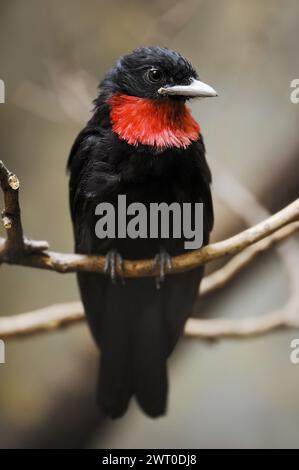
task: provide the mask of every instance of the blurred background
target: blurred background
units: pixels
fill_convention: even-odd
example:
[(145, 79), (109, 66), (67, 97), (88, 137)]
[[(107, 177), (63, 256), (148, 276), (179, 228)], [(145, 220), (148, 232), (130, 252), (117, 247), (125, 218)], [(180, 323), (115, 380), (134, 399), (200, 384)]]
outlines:
[[(74, 250), (68, 206), (66, 162), (72, 142), (88, 118), (98, 82), (119, 56), (141, 45), (160, 45), (176, 49), (190, 59), (202, 79), (216, 88), (220, 96), (217, 100), (194, 101), (192, 109), (202, 128), (214, 177), (213, 184), (216, 218), (213, 240), (219, 240), (263, 218), (267, 213), (276, 211), (299, 196), (299, 106), (290, 102), (290, 81), (299, 77), (299, 3), (295, 0), (222, 0), (151, 0), (110, 0), (54, 0), (50, 2), (34, 0), (2, 0), (0, 8), (0, 78), (6, 83), (6, 103), (0, 106), (0, 157), (21, 180), (21, 203), (25, 233), (36, 239), (48, 239), (52, 250), (68, 252)], [(128, 413), (123, 419), (113, 422), (102, 419), (94, 405), (97, 362), (97, 353), (86, 326), (82, 324), (52, 333), (7, 341), (6, 364), (0, 366), (0, 447), (68, 448), (198, 448), (299, 447), (299, 367), (290, 363), (290, 341), (299, 335), (296, 331), (280, 332), (251, 340), (207, 342), (187, 338), (182, 340), (169, 362), (170, 390), (168, 415), (156, 421), (146, 418), (133, 402)], [(262, 255), (225, 288), (198, 303), (197, 312), (200, 317), (235, 317), (258, 316), (283, 307), (298, 284), (299, 239), (295, 237)], [(74, 276), (3, 265), (0, 271), (1, 316), (11, 315), (79, 298)]]

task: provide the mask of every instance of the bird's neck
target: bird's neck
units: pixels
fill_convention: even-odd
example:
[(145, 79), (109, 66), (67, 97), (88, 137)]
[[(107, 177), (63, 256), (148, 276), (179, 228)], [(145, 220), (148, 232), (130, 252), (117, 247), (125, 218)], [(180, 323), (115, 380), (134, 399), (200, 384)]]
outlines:
[(155, 100), (120, 94), (116, 94), (109, 99), (108, 103), (110, 107), (110, 118), (113, 132), (117, 134), (119, 138), (134, 146), (140, 144), (152, 146), (161, 150), (172, 147), (181, 148), (186, 148), (193, 142), (199, 139), (200, 131), (200, 126), (192, 116), (190, 111), (183, 101), (177, 101), (169, 99)]

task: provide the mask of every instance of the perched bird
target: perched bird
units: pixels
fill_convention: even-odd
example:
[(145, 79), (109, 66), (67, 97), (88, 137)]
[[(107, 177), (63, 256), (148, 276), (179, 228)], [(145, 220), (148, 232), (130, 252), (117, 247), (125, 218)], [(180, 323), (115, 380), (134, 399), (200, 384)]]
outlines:
[[(171, 270), (171, 257), (184, 253), (184, 238), (114, 238), (99, 239), (95, 233), (96, 216), (95, 207), (102, 202), (110, 202), (116, 207), (118, 195), (126, 195), (127, 203), (140, 202), (147, 206), (153, 202), (204, 203), (203, 243), (207, 245), (213, 224), (213, 207), (210, 189), (211, 175), (205, 156), (205, 148), (199, 125), (192, 116), (186, 102), (189, 98), (217, 96), (215, 89), (200, 81), (191, 63), (178, 53), (162, 47), (138, 48), (121, 58), (100, 83), (92, 117), (76, 139), (71, 150), (68, 163), (70, 174), (70, 205), (77, 253), (106, 255), (106, 267), (111, 276), (85, 272), (78, 273), (78, 281), (82, 299), (90, 329), (101, 352), (97, 400), (105, 415), (114, 418), (122, 416), (126, 411), (131, 398), (135, 396), (140, 406), (149, 417), (156, 417), (165, 414), (167, 402), (167, 360), (183, 331), (185, 322), (192, 311), (203, 274), (203, 266), (183, 273), (164, 275)], [(158, 289), (154, 278), (115, 279), (115, 265), (123, 259), (146, 259), (154, 259), (161, 269)]]

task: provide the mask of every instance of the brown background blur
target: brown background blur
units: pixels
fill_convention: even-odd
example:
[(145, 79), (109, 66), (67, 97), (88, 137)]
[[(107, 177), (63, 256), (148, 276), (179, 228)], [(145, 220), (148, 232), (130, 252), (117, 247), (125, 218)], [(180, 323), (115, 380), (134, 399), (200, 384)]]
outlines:
[[(70, 146), (88, 117), (98, 81), (120, 55), (142, 45), (161, 45), (176, 49), (190, 59), (202, 79), (216, 88), (220, 96), (217, 100), (195, 101), (192, 105), (193, 113), (200, 122), (208, 150), (208, 159), (214, 174), (213, 192), (216, 203), (216, 226), (213, 237), (218, 240), (243, 228), (251, 208), (244, 204), (237, 181), (253, 193), (268, 210), (276, 211), (299, 195), (299, 106), (290, 102), (290, 81), (299, 77), (299, 3), (295, 0), (223, 0), (165, 1), (27, 0), (2, 0), (0, 7), (0, 78), (6, 83), (6, 104), (0, 105), (0, 158), (20, 177), (23, 220), (26, 234), (37, 239), (48, 239), (53, 250), (71, 252), (73, 245), (68, 206), (66, 162)], [(299, 332), (279, 333), (253, 340), (223, 341), (214, 344), (193, 340), (182, 340), (170, 362), (170, 395), (168, 416), (155, 421), (143, 416), (134, 402), (124, 420), (108, 423), (100, 417), (94, 404), (97, 354), (85, 324), (49, 334), (9, 341), (6, 347), (6, 365), (0, 365), (0, 447), (202, 448), (231, 447), (299, 447), (299, 367), (290, 363), (290, 342)], [(278, 254), (273, 250), (261, 257), (225, 289), (206, 300), (198, 307), (202, 316), (241, 316), (259, 315), (283, 306), (288, 297), (289, 281)], [(78, 298), (75, 276), (58, 274), (25, 268), (2, 266), (0, 272), (1, 315), (15, 314)], [(298, 238), (285, 245), (285, 250), (292, 250), (293, 266), (298, 267)], [(236, 184), (224, 184), (226, 174), (231, 176)]]

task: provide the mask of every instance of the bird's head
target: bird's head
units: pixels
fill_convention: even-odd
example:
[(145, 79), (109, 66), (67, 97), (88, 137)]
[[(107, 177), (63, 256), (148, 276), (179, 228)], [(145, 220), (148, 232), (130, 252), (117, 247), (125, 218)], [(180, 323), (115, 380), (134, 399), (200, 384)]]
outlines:
[(185, 105), (186, 99), (195, 98), (214, 97), (218, 94), (212, 87), (199, 80), (196, 72), (189, 61), (180, 54), (169, 49), (157, 47), (138, 48), (137, 50), (120, 58), (116, 65), (106, 75), (100, 86), (100, 100), (108, 104), (110, 112), (110, 121), (114, 132), (122, 139), (133, 145), (150, 145), (161, 149), (169, 147), (186, 147), (199, 138), (199, 126), (193, 118), (189, 110)]
[(101, 85), (105, 89), (113, 93), (119, 93), (137, 97), (157, 100), (166, 97), (183, 97), (184, 99), (198, 97), (212, 97), (217, 96), (217, 92), (210, 86), (198, 80), (198, 76), (191, 63), (180, 54), (169, 49), (157, 47), (135, 49), (132, 53), (123, 56), (118, 62), (115, 67), (110, 70)]

